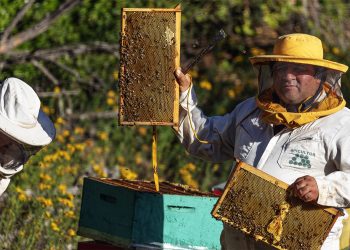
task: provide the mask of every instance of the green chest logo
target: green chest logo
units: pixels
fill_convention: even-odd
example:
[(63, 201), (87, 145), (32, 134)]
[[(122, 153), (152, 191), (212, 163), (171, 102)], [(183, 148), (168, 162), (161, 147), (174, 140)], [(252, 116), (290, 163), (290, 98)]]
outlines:
[(309, 152), (302, 150), (292, 149), (291, 152), (291, 159), (289, 160), (289, 164), (300, 167), (311, 168), (311, 165), (310, 156), (315, 156), (315, 153)]

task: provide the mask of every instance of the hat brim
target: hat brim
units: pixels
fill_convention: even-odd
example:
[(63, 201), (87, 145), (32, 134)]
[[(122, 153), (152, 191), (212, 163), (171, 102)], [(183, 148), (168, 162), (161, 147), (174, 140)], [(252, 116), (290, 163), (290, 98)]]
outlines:
[(340, 71), (344, 73), (348, 70), (348, 66), (342, 64), (327, 60), (324, 59), (308, 58), (295, 57), (282, 55), (264, 55), (262, 56), (257, 56), (249, 58), (250, 62), (254, 65), (258, 64), (262, 64), (275, 61), (276, 62), (288, 62), (295, 63), (308, 64), (312, 65), (319, 66), (335, 70)]
[(47, 145), (55, 138), (56, 132), (54, 125), (49, 117), (45, 113), (40, 110), (39, 113), (36, 125), (33, 127), (22, 127), (17, 124), (12, 122), (8, 119), (0, 114), (0, 131), (8, 135), (12, 138), (21, 143), (33, 146), (43, 146)]

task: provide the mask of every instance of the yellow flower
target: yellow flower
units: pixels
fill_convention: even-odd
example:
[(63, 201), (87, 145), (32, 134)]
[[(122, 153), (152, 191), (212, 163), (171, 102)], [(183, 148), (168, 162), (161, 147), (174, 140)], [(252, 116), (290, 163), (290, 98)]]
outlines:
[(189, 163), (187, 164), (182, 168), (192, 172), (196, 170), (196, 166), (192, 163)]
[(145, 136), (147, 133), (147, 129), (144, 127), (139, 127), (138, 129), (138, 133), (143, 136)]
[(60, 231), (59, 227), (58, 226), (55, 222), (51, 222), (51, 229), (54, 231)]
[(47, 164), (44, 162), (39, 162), (38, 164), (40, 169), (44, 169), (48, 168), (49, 164)]
[(242, 62), (244, 59), (245, 58), (241, 55), (237, 55), (239, 56), (235, 56), (233, 59), (234, 62), (237, 63)]
[(61, 91), (60, 87), (56, 86), (54, 88), (54, 93), (56, 93), (57, 94), (61, 92)]
[(27, 201), (29, 197), (28, 196), (22, 188), (18, 187), (17, 186), (15, 190), (18, 194), (18, 197), (19, 201)]
[(136, 153), (135, 156), (135, 161), (136, 165), (140, 165), (143, 161), (143, 159), (140, 153)]
[(47, 211), (45, 211), (45, 217), (47, 218), (51, 218), (51, 213)]
[(340, 52), (341, 52), (339, 48), (337, 47), (333, 47), (332, 50), (333, 54), (338, 56), (339, 54), (340, 56)]
[(44, 113), (49, 114), (50, 114), (50, 108), (47, 106), (42, 106), (42, 109)]
[(57, 124), (61, 125), (65, 124), (65, 121), (62, 117), (58, 117), (56, 121)]
[(60, 184), (58, 187), (59, 192), (63, 194), (64, 196), (67, 192), (67, 186), (64, 184)]
[(251, 54), (254, 56), (261, 55), (265, 54), (265, 51), (262, 49), (255, 47), (254, 47), (250, 49)]
[(71, 229), (70, 228), (67, 232), (68, 236), (75, 236), (76, 234), (75, 230)]
[(110, 98), (114, 99), (116, 96), (116, 95), (115, 91), (111, 90), (110, 89), (107, 93), (107, 97)]
[(68, 199), (72, 201), (74, 199), (74, 195), (70, 193), (67, 194)]
[(74, 133), (79, 135), (83, 135), (85, 131), (84, 128), (80, 127), (75, 127), (74, 132)]
[(125, 167), (121, 167), (120, 165), (119, 169), (121, 178), (124, 179), (131, 180), (135, 180), (138, 176), (136, 172), (134, 172), (131, 170)]
[(198, 72), (195, 70), (191, 70), (187, 73), (190, 75), (194, 78), (197, 78), (198, 76)]
[(18, 236), (21, 238), (23, 238), (25, 234), (24, 229), (23, 231), (22, 229), (18, 231)]
[(57, 152), (58, 158), (64, 158), (65, 160), (70, 161), (71, 159), (71, 158), (70, 154), (66, 151), (60, 150), (62, 151), (59, 151)]
[(76, 175), (78, 170), (76, 166), (72, 165), (74, 166), (67, 165), (69, 166), (66, 166), (58, 172), (61, 175), (67, 175), (65, 174), (72, 175)]
[(231, 89), (230, 90), (229, 89), (227, 93), (229, 98), (231, 99), (235, 99), (236, 95), (235, 91)]
[(50, 155), (46, 155), (45, 157), (44, 155), (43, 162), (50, 163), (52, 160), (52, 156)]
[(63, 214), (67, 217), (70, 218), (75, 218), (75, 216), (74, 212), (70, 210), (71, 211), (67, 211)]
[(83, 186), (84, 178), (83, 177), (79, 177), (78, 180), (78, 184), (79, 186)]
[(113, 78), (116, 80), (118, 80), (119, 76), (119, 71), (117, 70), (116, 69), (113, 73)]
[(125, 163), (125, 158), (122, 156), (117, 156), (117, 160), (119, 164), (124, 165)]
[(47, 190), (51, 189), (51, 185), (43, 183), (39, 183), (39, 190)]
[(62, 134), (64, 137), (68, 137), (70, 135), (70, 131), (66, 129), (65, 129)]
[(106, 141), (108, 138), (108, 133), (107, 133), (103, 131), (102, 131), (98, 133), (98, 137), (103, 141)]
[(18, 200), (21, 201), (26, 201), (28, 197), (27, 196), (25, 193), (20, 193), (18, 196)]
[(198, 188), (198, 182), (193, 179), (192, 174), (196, 169), (196, 166), (192, 163), (188, 163), (179, 170), (180, 175), (182, 179), (185, 183), (187, 185), (194, 188)]
[(76, 148), (75, 146), (69, 143), (68, 142), (67, 147), (68, 151), (73, 154), (75, 152)]
[(92, 166), (93, 171), (99, 176), (102, 177), (106, 177), (107, 175), (105, 171), (101, 165), (95, 164)]
[(83, 143), (77, 143), (76, 145), (75, 143), (75, 148), (79, 151), (83, 151), (85, 148), (85, 144)]
[(205, 80), (203, 81), (201, 81), (199, 85), (200, 85), (200, 87), (206, 90), (210, 91), (212, 89), (212, 85), (209, 81)]
[(21, 238), (23, 238), (25, 236), (25, 232), (23, 230), (19, 230), (18, 232), (18, 236)]
[(103, 148), (101, 147), (95, 147), (94, 150), (94, 152), (98, 155), (102, 154), (103, 150)]
[(213, 167), (213, 172), (217, 172), (219, 170), (220, 166), (219, 164), (214, 164)]
[(60, 134), (56, 136), (56, 140), (61, 143), (64, 143), (65, 141), (64, 137), (62, 136), (64, 135), (60, 135)]
[(51, 182), (52, 180), (51, 176), (47, 175), (49, 174), (40, 173), (40, 179), (44, 181)]
[(94, 146), (94, 141), (91, 139), (87, 139), (85, 142), (85, 143), (87, 147), (91, 147)]
[(115, 99), (113, 98), (107, 98), (106, 102), (108, 106), (113, 106), (115, 103)]
[(62, 198), (59, 197), (58, 199), (59, 203), (60, 203), (65, 206), (71, 208), (75, 207), (74, 206), (74, 204), (70, 199)]
[(52, 207), (53, 205), (53, 204), (50, 198), (46, 199), (45, 197), (39, 196), (37, 197), (37, 201), (38, 201), (43, 205), (47, 207)]

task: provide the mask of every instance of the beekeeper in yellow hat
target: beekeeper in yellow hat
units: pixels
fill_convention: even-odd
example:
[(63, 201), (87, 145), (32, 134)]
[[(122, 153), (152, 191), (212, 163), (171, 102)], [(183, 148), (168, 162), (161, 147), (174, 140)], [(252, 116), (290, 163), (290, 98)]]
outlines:
[[(350, 110), (346, 107), (340, 88), (342, 75), (349, 68), (345, 65), (324, 59), (322, 43), (317, 37), (305, 34), (289, 34), (277, 38), (272, 55), (253, 56), (250, 60), (258, 72), (259, 93), (237, 105), (233, 111), (223, 116), (206, 117), (197, 106), (197, 99), (190, 80), (190, 76), (182, 74), (181, 69), (175, 70), (175, 76), (180, 87), (180, 127), (178, 131), (178, 137), (189, 153), (200, 158), (216, 162), (228, 160), (237, 160), (245, 162), (291, 185), (291, 189), (295, 195), (305, 202), (313, 202), (321, 205), (342, 208), (350, 205), (350, 156)], [(223, 249), (273, 249), (264, 243), (255, 241), (225, 224), (221, 239)], [(339, 249), (339, 239), (342, 229), (342, 220), (347, 217), (346, 212), (334, 225), (321, 249)]]
[(52, 122), (49, 118), (40, 108), (40, 102), (39, 98), (33, 89), (23, 81), (17, 78), (12, 77), (7, 79), (0, 84), (0, 196), (5, 191), (9, 184), (12, 176), (23, 170), (23, 165), (28, 161), (30, 157), (54, 139), (56, 130)]

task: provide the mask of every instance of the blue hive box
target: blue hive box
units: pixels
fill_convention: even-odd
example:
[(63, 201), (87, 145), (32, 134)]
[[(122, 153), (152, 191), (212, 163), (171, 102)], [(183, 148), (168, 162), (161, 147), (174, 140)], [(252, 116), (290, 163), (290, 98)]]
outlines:
[(89, 178), (84, 179), (83, 192), (79, 223), (78, 234), (82, 236), (126, 247), (148, 245), (156, 246), (160, 248), (211, 249), (220, 249), (220, 234), (223, 227), (221, 222), (214, 219), (210, 213), (218, 198), (214, 196), (181, 186), (164, 182), (160, 183), (160, 193), (154, 192), (154, 184), (150, 182)]

